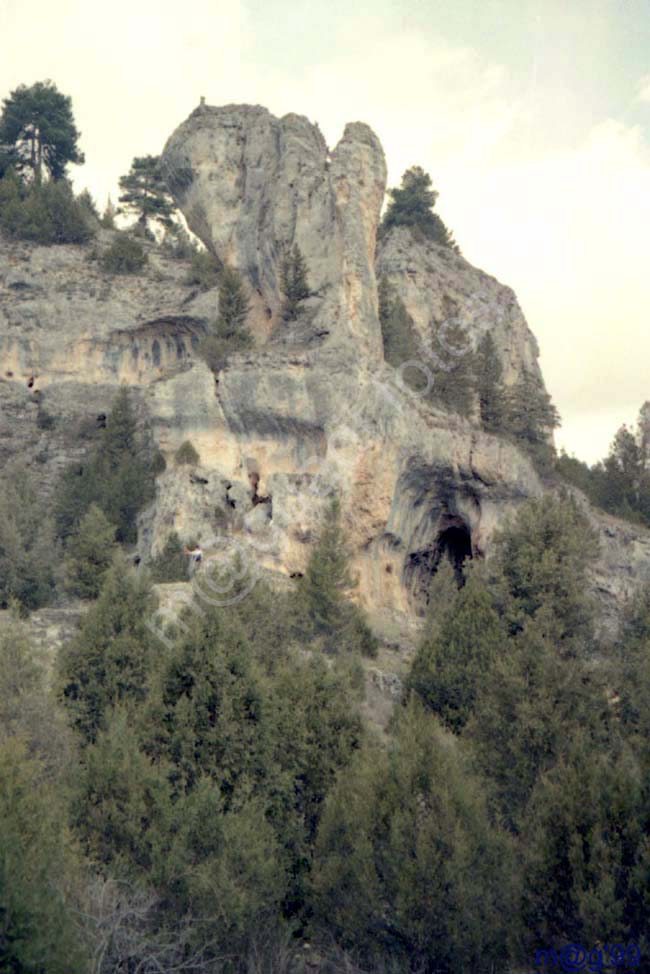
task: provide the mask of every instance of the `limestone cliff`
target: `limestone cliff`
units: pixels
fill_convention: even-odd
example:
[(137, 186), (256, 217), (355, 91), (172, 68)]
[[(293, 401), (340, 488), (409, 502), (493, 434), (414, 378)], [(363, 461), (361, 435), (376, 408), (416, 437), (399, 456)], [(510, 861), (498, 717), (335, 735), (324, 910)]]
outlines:
[[(348, 125), (339, 144), (330, 153), (317, 126), (296, 114), (277, 119), (260, 107), (198, 108), (171, 136), (162, 155), (167, 177), (191, 229), (220, 260), (240, 268), (253, 294), (254, 350), (234, 357), (216, 379), (196, 354), (197, 341), (217, 312), (217, 292), (196, 292), (183, 282), (187, 269), (149, 244), (150, 266), (138, 277), (108, 277), (92, 255), (111, 238), (107, 230), (89, 247), (37, 247), (0, 241), (0, 461), (18, 453), (39, 467), (46, 488), (66, 461), (79, 454), (108, 409), (120, 383), (132, 387), (141, 418), (169, 462), (158, 481), (156, 502), (142, 515), (139, 548), (144, 560), (161, 548), (171, 530), (200, 539), (216, 557), (226, 535), (251, 563), (287, 577), (303, 572), (327, 499), (338, 493), (359, 579), (358, 599), (373, 612), (415, 618), (431, 573), (445, 549), (480, 557), (488, 552), (494, 527), (524, 499), (545, 491), (528, 458), (505, 440), (483, 433), (474, 422), (442, 411), (411, 392), (383, 361), (375, 272), (387, 275), (404, 301), (422, 341), (424, 367), (447, 321), (460, 321), (474, 340), (491, 330), (510, 384), (526, 369), (542, 384), (537, 348), (512, 291), (443, 247), (414, 242), (408, 230), (396, 229), (376, 247), (376, 234), (385, 188), (385, 162), (378, 138), (361, 122)], [(633, 559), (621, 538), (626, 527), (593, 514), (605, 541), (598, 585), (614, 607), (627, 577), (650, 572), (650, 544), (641, 531)], [(279, 266), (284, 251), (297, 242), (308, 262), (312, 295), (298, 321), (288, 325), (280, 318)], [(175, 467), (173, 453), (188, 438), (201, 456), (197, 468)]]

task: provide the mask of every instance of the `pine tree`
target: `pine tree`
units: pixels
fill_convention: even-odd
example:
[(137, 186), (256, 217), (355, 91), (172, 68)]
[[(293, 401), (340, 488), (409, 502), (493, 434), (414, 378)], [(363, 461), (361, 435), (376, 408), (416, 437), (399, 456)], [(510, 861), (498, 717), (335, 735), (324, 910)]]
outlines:
[(44, 168), (54, 180), (65, 178), (68, 163), (82, 164), (85, 157), (78, 147), (79, 132), (76, 128), (73, 116), (71, 98), (60, 93), (51, 80), (29, 86), (20, 85), (3, 102), (3, 109), (0, 118), (0, 144), (10, 148), (14, 164), (23, 173), (29, 170), (36, 181), (40, 181)]
[(215, 374), (224, 368), (231, 354), (248, 349), (252, 344), (252, 337), (245, 325), (246, 320), (251, 308), (251, 302), (240, 274), (233, 268), (224, 266), (219, 273), (219, 313), (213, 331), (203, 338), (198, 351)]
[(81, 520), (76, 535), (72, 537), (68, 546), (65, 562), (66, 582), (69, 591), (80, 598), (93, 599), (99, 595), (105, 576), (112, 562), (115, 548), (115, 526), (109, 523), (102, 510), (93, 502)]
[(37, 491), (33, 472), (18, 461), (7, 464), (0, 477), (0, 607), (5, 608), (15, 598), (24, 609), (35, 609), (48, 603), (54, 592), (54, 567), (55, 551), (52, 524), (42, 499)]
[(61, 797), (43, 777), (39, 762), (29, 758), (24, 741), (15, 736), (0, 739), (0, 914), (2, 921), (0, 932), (0, 960), (3, 971), (57, 974), (86, 970), (87, 961), (80, 929), (75, 922), (74, 904), (70, 902), (69, 889), (75, 878), (76, 867), (66, 832), (66, 815)]
[(512, 904), (508, 882), (509, 852), (507, 839), (489, 822), (481, 785), (470, 772), (463, 757), (429, 715), (415, 701), (401, 713), (387, 750), (370, 743), (340, 778), (327, 800), (317, 839), (313, 870), (314, 914), (318, 928), (355, 953), (366, 969), (381, 970), (390, 963), (396, 970), (434, 970), (450, 974), (501, 967), (505, 958), (506, 925), (500, 915)]
[(335, 498), (326, 510), (324, 522), (318, 541), (314, 547), (304, 577), (300, 580), (297, 591), (299, 614), (306, 635), (320, 637), (327, 652), (333, 653), (355, 649), (367, 655), (376, 655), (377, 643), (364, 620), (361, 610), (348, 600), (355, 583), (349, 571), (350, 553), (345, 543), (340, 518), (340, 502)]
[(134, 157), (129, 173), (119, 178), (119, 184), (122, 194), (119, 198), (121, 206), (117, 212), (130, 214), (137, 217), (137, 226), (144, 236), (151, 236), (149, 224), (157, 222), (169, 230), (173, 225), (172, 217), (175, 211), (175, 207), (160, 168), (160, 156)]
[(312, 295), (308, 285), (308, 274), (306, 262), (299, 247), (297, 242), (283, 259), (281, 267), (281, 290), (284, 295), (284, 301), (282, 307), (282, 316), (285, 321), (292, 321), (296, 320), (301, 309), (301, 303)]
[(188, 580), (188, 558), (183, 552), (183, 546), (177, 532), (171, 532), (161, 552), (154, 560), (152, 564), (152, 580), (156, 583), (166, 583)]
[(233, 268), (225, 266), (220, 273), (219, 286), (219, 313), (217, 321), (217, 330), (220, 336), (226, 339), (231, 339), (242, 333), (244, 325), (251, 308), (250, 298), (246, 292), (241, 275)]
[(489, 668), (506, 641), (506, 630), (495, 609), (484, 579), (475, 570), (470, 572), (465, 586), (454, 593), (445, 610), (444, 620), (427, 632), (413, 661), (406, 683), (407, 690), (413, 690), (428, 709), (435, 713), (448, 728), (456, 733), (462, 730), (473, 710), (478, 688)]
[(440, 343), (442, 347), (441, 357), (422, 360), (431, 373), (431, 387), (427, 395), (429, 399), (447, 410), (466, 417), (471, 414), (474, 403), (472, 356), (468, 350), (468, 338), (466, 330), (459, 324), (455, 322), (445, 328), (444, 343)]
[(586, 517), (571, 497), (548, 497), (528, 501), (520, 507), (513, 521), (496, 533), (493, 540), (496, 548), (495, 571), (503, 581), (507, 591), (505, 609), (513, 632), (520, 631), (528, 617), (535, 618), (542, 609), (555, 619), (554, 635), (561, 642), (566, 641), (567, 653), (573, 647), (587, 644), (591, 641), (594, 605), (589, 593), (587, 573), (598, 552), (598, 540)]
[(486, 332), (478, 344), (473, 363), (475, 388), (478, 396), (481, 421), (484, 429), (489, 432), (500, 432), (503, 428), (505, 417), (505, 397), (502, 381), (502, 366), (493, 337), (490, 332)]
[(113, 564), (107, 573), (99, 598), (84, 617), (78, 635), (64, 646), (59, 656), (57, 683), (72, 724), (85, 743), (94, 741), (109, 709), (121, 702), (139, 705), (145, 700), (156, 654), (147, 622), (153, 611), (155, 601), (147, 584), (125, 569), (122, 557), (116, 554)]
[(548, 446), (548, 435), (552, 430), (560, 425), (559, 415), (549, 396), (540, 385), (540, 381), (530, 372), (524, 371), (516, 384), (509, 390), (506, 402), (505, 419), (506, 430), (526, 447), (543, 452)]
[(459, 249), (452, 235), (438, 215), (432, 211), (439, 194), (431, 188), (431, 178), (419, 165), (406, 170), (402, 178), (401, 188), (391, 188), (388, 192), (391, 199), (384, 216), (380, 229), (380, 236), (384, 236), (393, 226), (407, 226), (425, 238), (459, 253)]
[[(382, 275), (378, 283), (379, 318), (381, 326), (385, 362), (396, 368), (412, 361), (420, 361), (421, 352), (417, 334), (413, 321), (400, 298), (386, 276)], [(426, 385), (426, 377), (418, 370), (413, 370), (413, 374), (404, 369), (404, 380), (416, 390)]]

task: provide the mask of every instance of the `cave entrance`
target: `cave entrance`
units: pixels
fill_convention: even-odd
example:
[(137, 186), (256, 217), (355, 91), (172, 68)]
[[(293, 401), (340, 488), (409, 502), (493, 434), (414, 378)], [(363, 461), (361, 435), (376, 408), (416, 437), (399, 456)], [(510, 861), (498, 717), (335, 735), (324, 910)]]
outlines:
[(465, 582), (463, 567), (466, 560), (473, 557), (471, 533), (469, 527), (463, 518), (457, 515), (444, 515), (439, 522), (437, 533), (433, 542), (426, 547), (410, 554), (405, 567), (405, 581), (416, 604), (422, 609), (427, 604), (431, 578), (436, 573), (443, 558), (447, 558), (452, 566), (458, 587), (461, 588)]
[(437, 557), (435, 561), (434, 571), (436, 570), (442, 558), (446, 554), (452, 566), (459, 589), (465, 582), (463, 570), (464, 561), (468, 558), (472, 559), (472, 548), (471, 535), (468, 527), (463, 522), (459, 524), (453, 524), (441, 530), (436, 540), (436, 551)]

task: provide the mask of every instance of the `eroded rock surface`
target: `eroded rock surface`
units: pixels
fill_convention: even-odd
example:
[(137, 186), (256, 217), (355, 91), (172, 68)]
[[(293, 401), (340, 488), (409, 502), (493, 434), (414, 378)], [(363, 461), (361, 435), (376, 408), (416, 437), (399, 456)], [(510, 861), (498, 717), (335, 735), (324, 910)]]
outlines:
[[(252, 565), (288, 579), (303, 573), (327, 503), (338, 494), (359, 583), (358, 599), (376, 616), (404, 617), (407, 630), (422, 607), (423, 594), (440, 557), (486, 556), (495, 527), (525, 499), (545, 492), (528, 458), (504, 439), (481, 432), (476, 423), (437, 409), (404, 387), (397, 372), (383, 362), (375, 275), (387, 274), (411, 314), (425, 350), (434, 348), (443, 322), (458, 319), (475, 342), (489, 328), (495, 339), (509, 384), (527, 370), (541, 383), (537, 346), (511, 290), (442, 247), (414, 241), (404, 228), (392, 231), (376, 251), (376, 233), (385, 186), (384, 156), (376, 136), (361, 122), (348, 125), (339, 144), (330, 153), (317, 126), (296, 114), (277, 119), (260, 107), (198, 108), (171, 136), (162, 155), (170, 183), (192, 230), (219, 259), (240, 268), (253, 294), (255, 349), (233, 357), (216, 378), (196, 355), (196, 344), (218, 311), (217, 292), (198, 293), (183, 282), (188, 268), (150, 247), (150, 266), (138, 277), (107, 276), (92, 255), (112, 239), (108, 230), (87, 247), (37, 247), (0, 241), (0, 460), (18, 454), (38, 467), (47, 488), (64, 463), (82, 452), (122, 383), (132, 388), (142, 422), (167, 459), (167, 470), (158, 477), (156, 502), (142, 515), (139, 546), (143, 561), (160, 550), (171, 531), (203, 542), (208, 558), (221, 556), (228, 538)], [(599, 523), (604, 543), (599, 582), (611, 603), (618, 605), (628, 581), (650, 567), (650, 545), (644, 531), (625, 541), (623, 528)], [(312, 293), (296, 323), (281, 319), (280, 264), (284, 253), (297, 242), (307, 261)], [(189, 439), (201, 457), (196, 467), (176, 466), (174, 452)]]

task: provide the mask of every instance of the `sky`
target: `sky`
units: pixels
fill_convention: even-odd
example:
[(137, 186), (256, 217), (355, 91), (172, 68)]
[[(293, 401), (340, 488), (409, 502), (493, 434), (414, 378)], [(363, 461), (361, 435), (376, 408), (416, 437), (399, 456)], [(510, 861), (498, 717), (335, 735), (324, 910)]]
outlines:
[(634, 423), (641, 404), (650, 398), (650, 270), (648, 239), (650, 224), (650, 0), (360, 0), (199, 0), (96, 3), (91, 0), (0, 0), (0, 98), (20, 84), (51, 78), (71, 99), (87, 164), (71, 169), (76, 189), (88, 187), (102, 207), (134, 156), (160, 152), (167, 138), (205, 96), (207, 104), (260, 103), (279, 116), (294, 111), (316, 121), (333, 148), (348, 121), (365, 121), (379, 134), (387, 159), (390, 186), (399, 184), (402, 172), (414, 163), (428, 170), (440, 195), (436, 206), (468, 260), (513, 288), (541, 349), (540, 362), (548, 389), (564, 420), (556, 444), (591, 464), (604, 456), (619, 425)]

